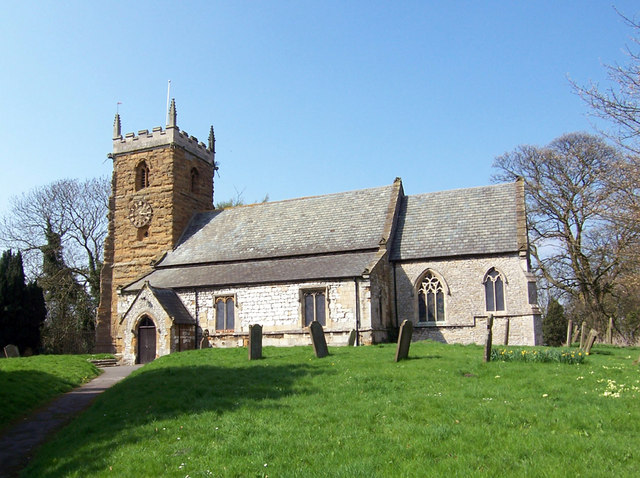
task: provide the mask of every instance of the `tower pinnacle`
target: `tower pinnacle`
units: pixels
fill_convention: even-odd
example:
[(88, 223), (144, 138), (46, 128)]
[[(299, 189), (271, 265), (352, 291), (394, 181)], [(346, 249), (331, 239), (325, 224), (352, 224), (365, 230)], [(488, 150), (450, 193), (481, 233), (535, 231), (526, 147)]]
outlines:
[(113, 139), (120, 139), (122, 138), (121, 131), (121, 123), (119, 114), (117, 113), (115, 116), (114, 122), (113, 133)]
[(169, 111), (168, 119), (167, 128), (176, 128), (177, 126), (177, 115), (175, 103), (175, 99), (173, 97), (171, 100)]

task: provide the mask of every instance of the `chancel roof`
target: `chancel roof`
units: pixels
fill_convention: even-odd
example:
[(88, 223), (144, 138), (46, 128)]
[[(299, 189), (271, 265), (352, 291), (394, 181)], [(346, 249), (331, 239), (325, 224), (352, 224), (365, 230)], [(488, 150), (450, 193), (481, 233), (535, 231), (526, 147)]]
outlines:
[(513, 252), (517, 252), (522, 245), (518, 241), (518, 197), (517, 192), (518, 182), (408, 196), (403, 198), (391, 255), (392, 260), (406, 260), (445, 257)]

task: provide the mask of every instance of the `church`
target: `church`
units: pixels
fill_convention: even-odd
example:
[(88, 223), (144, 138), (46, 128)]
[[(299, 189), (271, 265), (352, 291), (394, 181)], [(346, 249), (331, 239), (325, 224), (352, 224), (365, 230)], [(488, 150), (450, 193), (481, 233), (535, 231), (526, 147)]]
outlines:
[(542, 336), (535, 280), (530, 270), (523, 181), (407, 196), (400, 178), (379, 187), (215, 210), (213, 204), (215, 162), (215, 135), (211, 126), (207, 145), (178, 128), (175, 101), (171, 101), (167, 126), (122, 135), (120, 117), (116, 114), (113, 133), (113, 177), (96, 334), (96, 351), (116, 353), (123, 363), (144, 363), (170, 353), (202, 347), (238, 347), (246, 345), (250, 324), (263, 326), (263, 345), (310, 345), (309, 326), (315, 320), (323, 326), (328, 345), (346, 345), (354, 330), (357, 345), (394, 341), (403, 319), (413, 321), (413, 340), (431, 339), (451, 343), (483, 343), (488, 316), (494, 315), (493, 341), (517, 345), (540, 345)]

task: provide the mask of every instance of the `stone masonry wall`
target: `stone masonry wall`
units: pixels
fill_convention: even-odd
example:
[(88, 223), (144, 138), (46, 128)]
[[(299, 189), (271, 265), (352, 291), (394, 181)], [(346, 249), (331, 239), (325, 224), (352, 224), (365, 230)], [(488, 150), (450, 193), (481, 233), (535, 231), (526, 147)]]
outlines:
[[(506, 278), (505, 291), (505, 311), (490, 312), (495, 316), (494, 337), (503, 336), (507, 317), (509, 321), (509, 344), (533, 345), (541, 343), (541, 333), (540, 314), (537, 304), (529, 304), (529, 297), (531, 276), (528, 272), (526, 257), (513, 254), (504, 256), (411, 262), (397, 265), (396, 276), (398, 296), (398, 322), (408, 319), (414, 322), (414, 339), (428, 338), (445, 342), (468, 343), (483, 343), (486, 332), (486, 319), (489, 313), (486, 311), (483, 279), (488, 270), (494, 266)], [(433, 271), (442, 281), (445, 291), (445, 323), (437, 326), (418, 324), (417, 295), (417, 284), (427, 270)]]

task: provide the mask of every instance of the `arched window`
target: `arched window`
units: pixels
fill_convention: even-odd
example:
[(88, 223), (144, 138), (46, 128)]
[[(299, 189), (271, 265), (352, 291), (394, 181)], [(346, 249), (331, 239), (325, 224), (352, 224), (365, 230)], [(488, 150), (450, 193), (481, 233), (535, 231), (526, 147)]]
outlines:
[(192, 168), (191, 173), (191, 180), (190, 191), (194, 193), (198, 191), (199, 175), (198, 171), (196, 168)]
[(149, 168), (144, 160), (143, 162), (139, 163), (136, 169), (136, 174), (135, 187), (136, 191), (140, 190), (149, 186)]
[(497, 311), (505, 311), (504, 277), (494, 268), (491, 268), (485, 276), (484, 283), (486, 303), (486, 309), (488, 312)]
[(431, 271), (427, 272), (419, 286), (418, 295), (418, 322), (445, 322), (445, 309), (444, 290), (441, 282)]
[(235, 316), (234, 297), (217, 297), (215, 303), (215, 310), (216, 314), (215, 323), (215, 327), (216, 331), (233, 331), (235, 327)]

